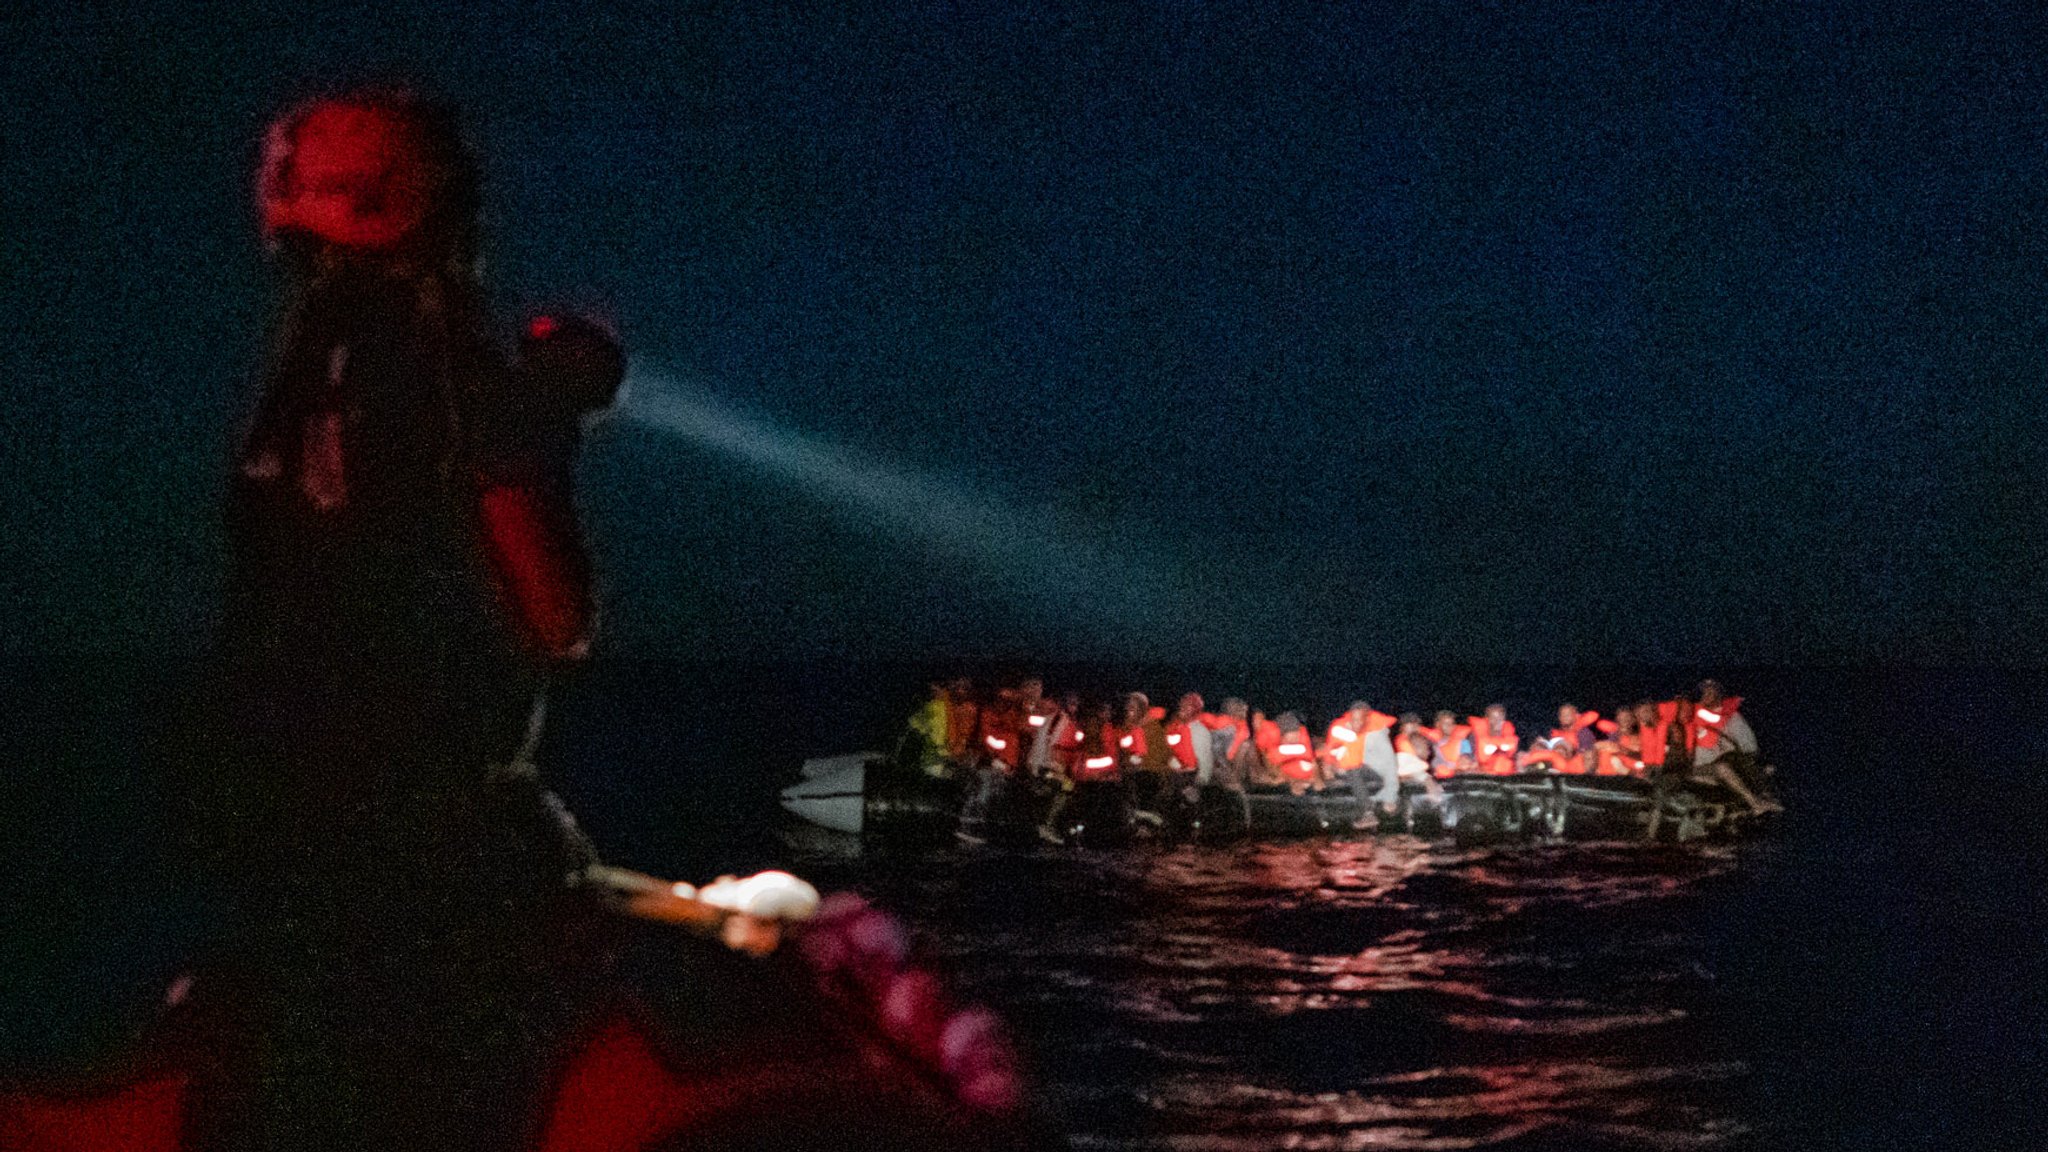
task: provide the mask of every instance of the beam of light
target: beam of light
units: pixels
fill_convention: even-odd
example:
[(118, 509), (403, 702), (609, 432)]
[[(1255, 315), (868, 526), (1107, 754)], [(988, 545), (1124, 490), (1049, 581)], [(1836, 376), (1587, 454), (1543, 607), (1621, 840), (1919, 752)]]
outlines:
[(1019, 509), (958, 482), (923, 474), (841, 445), (832, 444), (738, 410), (670, 376), (637, 371), (615, 418), (707, 450), (816, 499), (865, 524), (876, 526), (937, 553), (968, 562), (1008, 594), (1031, 607), (1081, 615), (1090, 628), (1143, 633), (1169, 626), (1185, 628), (1201, 602), (1200, 588), (1184, 572), (1152, 555), (1141, 555), (1051, 511)]

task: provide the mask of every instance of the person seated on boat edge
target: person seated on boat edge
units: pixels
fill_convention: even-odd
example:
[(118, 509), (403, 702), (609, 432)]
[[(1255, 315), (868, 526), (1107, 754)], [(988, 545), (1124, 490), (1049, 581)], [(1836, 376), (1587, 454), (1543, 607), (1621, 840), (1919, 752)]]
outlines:
[(1641, 775), (1644, 769), (1642, 754), (1642, 736), (1635, 708), (1625, 706), (1618, 709), (1614, 720), (1599, 720), (1595, 726), (1600, 735), (1594, 746), (1595, 775), (1612, 777)]
[(1255, 753), (1247, 781), (1252, 784), (1273, 785), (1285, 783), (1285, 779), (1280, 773), (1276, 764), (1280, 727), (1260, 708), (1250, 708), (1246, 722), (1252, 747)]
[(1114, 722), (1115, 712), (1107, 701), (1086, 706), (1080, 727), (1083, 734), (1078, 762), (1073, 777), (1077, 785), (1084, 785), (1122, 782), (1125, 732)]
[(1405, 712), (1399, 719), (1393, 742), (1396, 773), (1403, 783), (1412, 783), (1421, 788), (1431, 804), (1441, 803), (1444, 793), (1436, 779), (1431, 762), (1437, 751), (1429, 729), (1425, 727), (1419, 714)]
[(985, 842), (989, 813), (997, 792), (1005, 779), (1015, 774), (1022, 762), (1024, 720), (1022, 699), (1018, 689), (999, 689), (994, 700), (978, 711), (976, 748), (967, 768), (968, 787), (963, 800), (956, 837), (964, 843), (977, 844)]
[(1021, 742), (1020, 763), (1031, 771), (1044, 755), (1049, 755), (1053, 724), (1059, 713), (1059, 705), (1045, 694), (1043, 681), (1036, 677), (1027, 677), (1019, 682), (1015, 690), (1015, 705), (1022, 724), (1020, 731)]
[(1196, 801), (1199, 787), (1208, 784), (1213, 775), (1215, 754), (1213, 734), (1204, 720), (1204, 700), (1198, 693), (1190, 692), (1182, 696), (1164, 729), (1164, 740), (1170, 755), (1170, 787), (1177, 798), (1175, 806), (1184, 810)]
[[(1208, 745), (1205, 761), (1199, 748), (1195, 777), (1198, 818), (1218, 807), (1226, 809), (1239, 828), (1249, 828), (1250, 808), (1245, 786), (1260, 770), (1260, 753), (1252, 738), (1249, 709), (1243, 699), (1232, 697), (1224, 699), (1218, 712), (1198, 712), (1188, 729), (1200, 743)], [(1229, 831), (1229, 825), (1207, 826), (1207, 831)]]
[(1633, 710), (1638, 736), (1643, 775), (1654, 777), (1663, 771), (1671, 738), (1674, 734), (1675, 702), (1660, 703), (1646, 698), (1637, 703)]
[(1474, 717), (1469, 719), (1476, 769), (1481, 774), (1499, 776), (1513, 775), (1517, 770), (1519, 740), (1514, 725), (1506, 719), (1505, 706), (1496, 703), (1488, 705), (1482, 717)]
[(949, 692), (944, 684), (935, 682), (928, 686), (928, 696), (908, 719), (894, 759), (901, 769), (939, 779), (951, 779), (955, 768), (947, 755), (947, 735), (949, 728)]
[(1044, 756), (1033, 760), (1033, 769), (1043, 789), (1052, 793), (1046, 812), (1038, 827), (1038, 837), (1050, 843), (1062, 845), (1065, 841), (1058, 831), (1060, 818), (1071, 800), (1077, 778), (1082, 770), (1087, 735), (1081, 701), (1078, 693), (1068, 692), (1063, 695), (1057, 713), (1048, 725), (1048, 735), (1041, 744), (1046, 750)]
[(1593, 728), (1600, 718), (1597, 712), (1582, 712), (1575, 705), (1567, 703), (1560, 706), (1557, 715), (1557, 726), (1548, 733), (1532, 742), (1531, 748), (1518, 758), (1522, 771), (1547, 771), (1561, 774), (1582, 775), (1591, 772), (1594, 746), (1598, 739)]
[(1313, 741), (1301, 717), (1296, 713), (1289, 711), (1281, 714), (1271, 729), (1271, 748), (1267, 757), (1269, 766), (1287, 785), (1292, 795), (1304, 794), (1319, 775)]
[(1119, 743), (1126, 753), (1126, 782), (1129, 787), (1135, 815), (1147, 824), (1158, 826), (1164, 822), (1164, 809), (1172, 805), (1167, 795), (1172, 754), (1166, 740), (1164, 707), (1152, 705), (1146, 692), (1131, 692), (1126, 696), (1122, 724), (1125, 733)]
[(1376, 711), (1364, 700), (1354, 700), (1327, 730), (1321, 758), (1326, 780), (1344, 779), (1355, 796), (1361, 812), (1353, 827), (1365, 828), (1376, 824), (1379, 815), (1390, 815), (1398, 808), (1398, 780), (1394, 752), (1388, 733), (1396, 722), (1395, 717)]
[(1440, 780), (1462, 773), (1474, 771), (1476, 767), (1470, 726), (1457, 723), (1455, 714), (1449, 710), (1441, 710), (1436, 714), (1434, 726), (1421, 730), (1432, 746), (1431, 771), (1433, 778)]
[(946, 724), (944, 740), (947, 757), (956, 765), (966, 765), (974, 754), (974, 742), (978, 727), (979, 708), (975, 698), (974, 684), (970, 678), (962, 676), (949, 681), (946, 689), (947, 697)]
[(1069, 692), (1064, 703), (1043, 695), (1041, 682), (1033, 680), (1025, 683), (1027, 695), (1035, 687), (1040, 694), (1026, 713), (1027, 733), (1027, 749), (1024, 756), (1027, 773), (1036, 780), (1051, 776), (1059, 766), (1063, 742), (1070, 742), (1077, 747), (1075, 716), (1079, 706), (1078, 698)]
[(1758, 744), (1754, 733), (1740, 712), (1741, 698), (1727, 696), (1719, 682), (1708, 678), (1698, 686), (1698, 703), (1691, 712), (1694, 777), (1705, 775), (1729, 788), (1757, 815), (1783, 810), (1781, 805), (1763, 793), (1763, 778), (1756, 768)]

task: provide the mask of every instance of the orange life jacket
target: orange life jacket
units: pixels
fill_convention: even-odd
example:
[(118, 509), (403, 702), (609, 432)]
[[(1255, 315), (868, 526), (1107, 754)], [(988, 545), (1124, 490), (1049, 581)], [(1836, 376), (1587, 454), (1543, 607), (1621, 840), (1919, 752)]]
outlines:
[(1203, 724), (1213, 732), (1220, 731), (1230, 731), (1231, 739), (1223, 754), (1226, 760), (1235, 758), (1250, 737), (1248, 726), (1245, 721), (1219, 714), (1203, 713), (1200, 718)]
[(1553, 728), (1549, 734), (1549, 746), (1530, 750), (1524, 759), (1528, 765), (1543, 764), (1551, 771), (1563, 774), (1581, 775), (1587, 772), (1586, 762), (1579, 747), (1579, 734), (1600, 721), (1597, 712), (1581, 712), (1571, 728)]
[(1479, 773), (1490, 775), (1510, 775), (1516, 773), (1516, 754), (1519, 749), (1519, 740), (1512, 722), (1504, 721), (1499, 733), (1488, 733), (1484, 717), (1474, 717), (1468, 721)]
[(1178, 719), (1165, 728), (1165, 740), (1176, 766), (1183, 771), (1194, 771), (1199, 765), (1190, 722)]
[(1055, 761), (1071, 776), (1081, 761), (1084, 746), (1087, 740), (1087, 735), (1082, 724), (1077, 718), (1067, 717), (1068, 722), (1064, 730), (1059, 730), (1058, 723), (1060, 712), (1049, 725), (1057, 731), (1052, 752)]
[(1433, 728), (1425, 728), (1420, 731), (1433, 747), (1432, 774), (1439, 779), (1448, 778), (1456, 774), (1461, 757), (1460, 746), (1470, 733), (1470, 728), (1465, 725), (1455, 725), (1446, 732), (1439, 732)]
[(1119, 745), (1124, 733), (1115, 726), (1106, 724), (1094, 732), (1087, 733), (1081, 747), (1081, 754), (1070, 774), (1076, 782), (1119, 780), (1121, 757)]
[(955, 760), (964, 760), (969, 752), (970, 743), (978, 727), (979, 709), (972, 701), (954, 698), (949, 695), (947, 701), (947, 715), (946, 750), (949, 757)]
[(1694, 748), (1713, 749), (1719, 746), (1727, 720), (1739, 711), (1742, 698), (1729, 696), (1723, 698), (1718, 708), (1710, 709), (1704, 706), (1696, 706), (1690, 731), (1691, 743)]
[(1116, 735), (1115, 744), (1116, 754), (1122, 762), (1135, 766), (1143, 759), (1147, 751), (1147, 742), (1143, 722), (1128, 729), (1112, 727)]
[(1641, 774), (1643, 767), (1643, 762), (1640, 756), (1620, 743), (1609, 741), (1596, 746), (1596, 763), (1595, 774), (1603, 776), (1624, 776)]
[(980, 719), (980, 752), (993, 762), (1006, 769), (1013, 769), (1024, 763), (1025, 749), (1014, 710), (1000, 705), (992, 705), (982, 711)]
[(1294, 729), (1280, 734), (1276, 728), (1273, 751), (1269, 761), (1276, 771), (1289, 780), (1304, 781), (1314, 778), (1316, 761), (1312, 741), (1306, 729)]
[(1658, 705), (1658, 721), (1654, 724), (1638, 723), (1641, 759), (1647, 767), (1656, 767), (1664, 765), (1669, 739), (1670, 729), (1675, 713), (1675, 702), (1666, 702)]

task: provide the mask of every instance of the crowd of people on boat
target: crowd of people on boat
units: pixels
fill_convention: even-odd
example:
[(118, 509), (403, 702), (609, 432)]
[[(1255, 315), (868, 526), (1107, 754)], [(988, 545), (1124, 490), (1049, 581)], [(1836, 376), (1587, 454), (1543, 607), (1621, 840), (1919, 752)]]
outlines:
[(1049, 799), (1037, 833), (1048, 842), (1060, 842), (1061, 815), (1077, 791), (1112, 788), (1126, 796), (1137, 820), (1157, 825), (1208, 788), (1242, 797), (1249, 788), (1303, 794), (1347, 790), (1362, 811), (1354, 826), (1365, 829), (1393, 817), (1405, 794), (1441, 803), (1444, 782), (1462, 776), (1623, 777), (1724, 790), (1755, 816), (1781, 811), (1754, 732), (1741, 710), (1742, 701), (1710, 678), (1688, 694), (1621, 705), (1606, 714), (1565, 702), (1556, 709), (1554, 727), (1526, 740), (1498, 702), (1471, 716), (1449, 709), (1391, 714), (1362, 699), (1354, 701), (1317, 734), (1298, 710), (1272, 714), (1231, 696), (1212, 711), (1201, 693), (1186, 692), (1169, 708), (1139, 691), (1087, 702), (1075, 691), (1050, 696), (1039, 678), (1025, 678), (983, 696), (969, 678), (936, 684), (910, 719), (898, 757), (928, 776), (964, 781), (961, 839), (977, 841), (992, 793), (1005, 782), (1026, 781)]

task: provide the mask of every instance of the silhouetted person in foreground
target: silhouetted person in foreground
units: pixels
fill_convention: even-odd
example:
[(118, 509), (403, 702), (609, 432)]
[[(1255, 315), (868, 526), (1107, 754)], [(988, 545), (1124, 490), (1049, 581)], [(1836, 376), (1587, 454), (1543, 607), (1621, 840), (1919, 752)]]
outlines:
[(538, 821), (511, 814), (490, 769), (517, 758), (544, 668), (587, 651), (589, 579), (560, 490), (561, 447), (491, 341), (475, 271), (476, 174), (446, 109), (394, 92), (318, 101), (285, 118), (268, 140), (261, 192), (265, 228), (283, 269), (287, 298), (255, 416), (235, 460), (229, 496), (230, 568), (224, 629), (227, 747), (214, 817), (225, 831), (221, 855), (240, 889), (246, 1064), (194, 1105), (197, 1143), (224, 1148), (513, 1147), (568, 980), (550, 946), (567, 858)]

